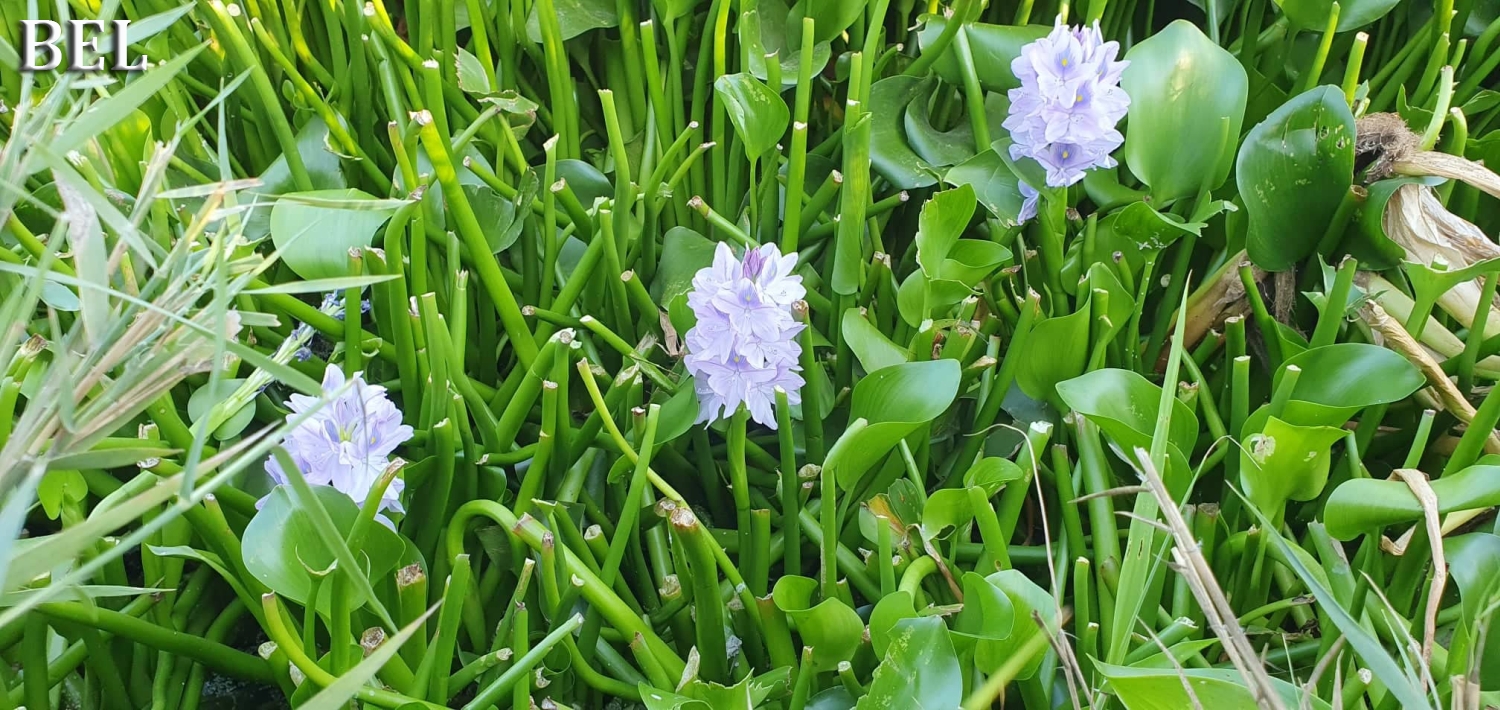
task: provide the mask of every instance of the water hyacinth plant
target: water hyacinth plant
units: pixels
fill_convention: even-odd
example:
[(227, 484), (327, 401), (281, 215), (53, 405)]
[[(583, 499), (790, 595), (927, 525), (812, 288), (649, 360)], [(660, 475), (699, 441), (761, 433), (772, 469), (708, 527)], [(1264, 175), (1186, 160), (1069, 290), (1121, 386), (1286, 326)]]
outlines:
[[(589, 708), (825, 710), (888, 708), (1325, 708), (1474, 710), (1500, 705), (1500, 634), (1491, 633), (1500, 580), (1500, 245), (1500, 17), (1486, 0), (896, 0), (137, 0), (60, 3), (0, 2), (0, 696), (4, 708)], [(129, 33), (100, 40), (146, 62), (142, 72), (26, 70), (23, 22), (129, 21)]]

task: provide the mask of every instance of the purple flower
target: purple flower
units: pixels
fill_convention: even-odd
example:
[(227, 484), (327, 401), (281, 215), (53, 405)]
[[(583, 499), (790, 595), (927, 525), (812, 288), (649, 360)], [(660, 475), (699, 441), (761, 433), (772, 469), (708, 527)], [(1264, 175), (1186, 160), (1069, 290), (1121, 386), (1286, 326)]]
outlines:
[(743, 262), (735, 258), (728, 244), (718, 244), (713, 263), (696, 274), (687, 300), (698, 321), (685, 337), (689, 353), (684, 362), (693, 378), (700, 405), (699, 423), (728, 417), (744, 405), (756, 422), (774, 429), (777, 425), (774, 406), (776, 387), (786, 390), (790, 403), (799, 403), (802, 383), (798, 361), (802, 349), (794, 337), (805, 327), (792, 316), (791, 306), (806, 295), (800, 277), (792, 274), (797, 261), (795, 253), (782, 256), (774, 243), (746, 251)]
[(1113, 167), (1116, 163), (1109, 155), (1123, 143), (1123, 135), (1114, 127), (1128, 112), (1129, 97), (1118, 85), (1127, 62), (1115, 61), (1119, 48), (1118, 42), (1104, 42), (1098, 26), (1073, 29), (1059, 23), (1050, 34), (1023, 47), (1021, 55), (1012, 61), (1012, 69), (1022, 86), (1008, 92), (1011, 104), (1004, 126), (1014, 139), (1010, 151), (1012, 159), (1032, 158), (1046, 169), (1046, 182), (1049, 187), (1066, 187), (1081, 180), (1086, 170), (1096, 167)]
[[(314, 413), (291, 430), (283, 444), (294, 463), (310, 484), (331, 486), (349, 496), (358, 504), (362, 504), (377, 481), (391, 464), (391, 456), (398, 446), (413, 437), (413, 428), (403, 424), (401, 413), (387, 397), (383, 386), (366, 384), (361, 373), (355, 373), (348, 388), (318, 408)], [(399, 498), (405, 484), (398, 476), (382, 491), (381, 511), (405, 512)], [(324, 398), (293, 394), (287, 404), (293, 412), (286, 417), (289, 422), (315, 407)], [(328, 365), (322, 384), (325, 398), (345, 387), (346, 379), (339, 367)], [(288, 478), (273, 456), (266, 463), (266, 471), (277, 484), (285, 484)], [(383, 516), (377, 516), (384, 524), (391, 525)]]
[(1018, 188), (1023, 201), (1018, 217), (1018, 223), (1024, 223), (1036, 217), (1038, 212), (1040, 193), (1023, 180), (1018, 180)]

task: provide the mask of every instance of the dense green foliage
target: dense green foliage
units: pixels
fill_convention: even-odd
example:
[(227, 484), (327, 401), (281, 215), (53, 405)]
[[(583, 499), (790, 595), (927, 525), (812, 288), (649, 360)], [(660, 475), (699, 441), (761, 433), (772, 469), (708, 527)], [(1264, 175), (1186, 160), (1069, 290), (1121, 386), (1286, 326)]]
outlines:
[[(0, 32), (0, 708), (380, 707), (919, 708), (1473, 708), (1500, 703), (1500, 633), (1489, 632), (1500, 589), (1500, 311), (1500, 179), (1480, 164), (1500, 165), (1500, 5), (1493, 0), (1084, 0), (331, 0), (2, 2)], [(801, 397), (777, 395), (775, 429), (736, 415), (702, 426), (684, 340), (696, 322), (687, 295), (721, 243), (797, 254)], [(1032, 159), (1014, 159), (1006, 120), (1022, 47), (1048, 34), (1054, 17), (1099, 26), (1128, 62), (1120, 165), (1053, 189)], [(348, 394), (319, 386), (328, 368), (384, 386), (412, 432), (373, 489), (310, 485), (286, 436), (309, 417), (290, 397)], [(134, 74), (18, 72), (21, 19), (130, 18), (130, 50), (153, 64)], [(1035, 218), (1024, 220), (1022, 183), (1042, 187)], [(395, 478), (404, 512), (381, 502)]]

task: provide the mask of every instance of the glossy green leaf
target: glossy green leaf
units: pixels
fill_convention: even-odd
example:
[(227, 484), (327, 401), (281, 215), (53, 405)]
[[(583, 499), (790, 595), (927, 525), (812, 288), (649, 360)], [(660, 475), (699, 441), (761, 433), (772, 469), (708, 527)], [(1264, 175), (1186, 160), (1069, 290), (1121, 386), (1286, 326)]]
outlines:
[(927, 498), (922, 515), (920, 529), (922, 537), (928, 541), (936, 539), (955, 529), (968, 523), (974, 518), (974, 512), (967, 489), (945, 488), (933, 492)]
[[(283, 262), (303, 279), (318, 279), (351, 276), (349, 250), (370, 246), (378, 230), (395, 210), (370, 194), (353, 188), (340, 190), (322, 190), (287, 194), (279, 199), (271, 211), (270, 231), (272, 240)], [(326, 202), (311, 204), (287, 198), (303, 197)]]
[[(1011, 69), (1011, 62), (1020, 55), (1022, 47), (1049, 34), (1051, 25), (1033, 25), (1017, 26), (970, 22), (963, 27), (969, 42), (976, 74), (984, 91), (1002, 92), (1021, 86)], [(963, 86), (963, 74), (959, 64), (958, 54), (951, 46), (933, 65), (933, 70), (945, 81), (954, 86)], [(920, 19), (923, 24), (918, 34), (919, 47), (924, 53), (943, 31), (948, 20), (940, 15), (924, 14)]]
[(684, 227), (672, 227), (663, 237), (660, 265), (650, 286), (650, 294), (656, 303), (664, 305), (691, 290), (693, 277), (699, 270), (712, 264), (717, 244), (691, 229)]
[(1174, 215), (1160, 212), (1146, 202), (1133, 202), (1107, 219), (1114, 233), (1132, 243), (1138, 251), (1160, 251), (1188, 234), (1198, 235), (1205, 224), (1191, 222), (1184, 222)]
[(1051, 400), (1057, 393), (1055, 388), (1059, 383), (1078, 376), (1083, 372), (1088, 354), (1090, 312), (1085, 309), (1066, 315), (1047, 319), (1036, 324), (1018, 352), (1007, 353), (1007, 357), (1022, 357), (1015, 381), (1027, 395), (1037, 400)]
[(964, 473), (962, 481), (965, 487), (978, 486), (984, 490), (987, 498), (992, 497), (1003, 487), (1010, 482), (1020, 480), (1025, 476), (1024, 472), (1019, 465), (1007, 459), (990, 456), (980, 459)]
[(843, 338), (867, 373), (872, 373), (886, 367), (910, 362), (912, 356), (910, 352), (892, 342), (872, 324), (866, 318), (860, 309), (852, 308), (845, 311), (841, 321)]
[(776, 146), (787, 129), (790, 121), (790, 112), (779, 94), (748, 73), (739, 73), (719, 77), (715, 83), (715, 90), (725, 109), (748, 158), (755, 161)]
[(981, 281), (987, 277), (1003, 264), (1012, 260), (1012, 254), (1009, 249), (998, 243), (981, 239), (959, 239), (952, 247), (939, 267), (938, 277), (943, 280), (955, 281), (971, 288), (977, 288)]
[(1273, 515), (1283, 509), (1288, 500), (1307, 501), (1319, 496), (1327, 482), (1331, 457), (1330, 446), (1344, 437), (1344, 429), (1325, 426), (1297, 426), (1271, 416), (1260, 431), (1246, 436), (1240, 446), (1240, 479), (1248, 498), (1264, 512)]
[[(962, 579), (964, 594), (963, 607), (952, 621), (953, 642), (962, 653), (971, 653), (990, 661), (1016, 647), (1011, 637), (1018, 624), (1031, 624), (1030, 618), (1018, 619), (1015, 606), (1006, 592), (975, 572), (965, 572)], [(997, 668), (989, 663), (982, 663), (978, 669), (982, 672), (992, 672)]]
[[(1477, 658), (1481, 687), (1492, 690), (1500, 686), (1500, 632), (1500, 626), (1495, 623), (1494, 606), (1500, 594), (1500, 536), (1486, 533), (1472, 533), (1444, 538), (1444, 553), (1449, 571), (1461, 595), (1462, 618), (1454, 628), (1454, 637), (1449, 646), (1451, 663), (1456, 658)], [(1483, 628), (1484, 647), (1477, 649), (1473, 647)]]
[(1321, 86), (1292, 98), (1249, 131), (1242, 145), (1236, 163), (1237, 183), (1248, 217), (1247, 250), (1252, 261), (1266, 270), (1283, 271), (1313, 252), (1353, 180), (1355, 127), (1352, 114), (1339, 87)]
[(833, 475), (841, 488), (849, 490), (856, 486), (865, 473), (896, 446), (900, 440), (944, 412), (957, 396), (961, 372), (956, 360), (945, 359), (907, 363), (886, 367), (860, 380), (853, 389), (850, 421), (863, 421), (863, 426), (851, 425), (829, 450), (824, 465), (826, 472)]
[[(1364, 27), (1382, 18), (1395, 8), (1400, 0), (1344, 0), (1339, 3), (1340, 9), (1336, 32), (1343, 33)], [(1294, 26), (1301, 30), (1321, 33), (1326, 28), (1334, 0), (1279, 0), (1278, 4)]]
[[(296, 132), (297, 149), (315, 190), (333, 190), (347, 187), (348, 183), (342, 171), (340, 156), (331, 149), (328, 125), (319, 117), (313, 116)], [(270, 234), (270, 215), (273, 205), (272, 198), (297, 190), (284, 154), (280, 155), (259, 175), (260, 185), (241, 200), (246, 203), (255, 198), (260, 204), (248, 215), (243, 237), (253, 242)]]
[[(617, 3), (612, 0), (552, 0), (562, 38), (566, 41), (594, 29), (614, 27), (618, 25)], [(526, 20), (526, 32), (529, 40), (540, 47), (542, 41), (537, 4), (533, 4)]]
[[(1124, 431), (1132, 431), (1150, 438), (1155, 430), (1160, 408), (1161, 388), (1134, 371), (1113, 368), (1097, 370), (1058, 384), (1057, 391), (1063, 402), (1076, 412), (1086, 416), (1112, 437)], [(1174, 397), (1169, 434), (1170, 444), (1182, 451), (1192, 451), (1198, 434), (1198, 423), (1194, 412)]]
[[(208, 383), (194, 390), (188, 401), (187, 411), (189, 419), (195, 423), (200, 419), (208, 415), (215, 405), (231, 396), (246, 380), (240, 379), (224, 379), (219, 381), (217, 389), (211, 389)], [(255, 409), (253, 401), (247, 401), (242, 407), (228, 417), (213, 433), (215, 438), (222, 441), (237, 437), (253, 420)]]
[[(1035, 622), (1034, 615), (1040, 616), (1043, 622), (1051, 626), (1056, 621), (1057, 603), (1049, 592), (1034, 582), (1019, 570), (1011, 569), (996, 572), (985, 577), (988, 583), (1005, 592), (1014, 610), (1014, 626), (1003, 647), (983, 644), (979, 645), (976, 661), (982, 667), (997, 669), (1032, 638), (1046, 632)], [(1016, 674), (1017, 679), (1023, 680), (1033, 677), (1042, 664), (1043, 656), (1038, 654)]]
[(1287, 359), (1272, 381), (1272, 392), (1279, 385), (1287, 367), (1298, 366), (1301, 371), (1282, 418), (1293, 424), (1340, 426), (1362, 408), (1380, 404), (1391, 404), (1404, 399), (1426, 384), (1422, 373), (1404, 357), (1389, 349), (1365, 343), (1339, 343), (1305, 351)]
[(813, 647), (813, 662), (819, 669), (831, 670), (841, 661), (849, 660), (862, 643), (865, 625), (857, 613), (838, 599), (825, 599), (813, 606), (812, 599), (819, 586), (817, 581), (806, 577), (787, 575), (777, 580), (771, 594), (776, 605), (794, 623), (806, 646)]
[(974, 190), (965, 184), (957, 188), (937, 192), (922, 206), (916, 238), (918, 264), (931, 278), (941, 278), (940, 272), (943, 262), (961, 237), (973, 216), (977, 203)]
[[(862, 0), (800, 0), (791, 8), (789, 18), (812, 17), (815, 22), (815, 42), (828, 42), (839, 36), (857, 20), (865, 12), (867, 3)], [(799, 25), (801, 20), (795, 20)]]
[[(1257, 710), (1258, 706), (1251, 691), (1244, 685), (1243, 676), (1235, 669), (1175, 668), (1136, 668), (1096, 662), (1095, 667), (1108, 681), (1108, 687), (1129, 710), (1176, 710), (1194, 705), (1215, 710)], [(1303, 694), (1297, 687), (1273, 677), (1271, 681), (1285, 707), (1299, 707)], [(1311, 708), (1330, 708), (1328, 703), (1316, 697), (1307, 697)]]
[(948, 279), (928, 279), (921, 270), (915, 270), (899, 285), (897, 295), (898, 309), (904, 321), (913, 326), (918, 326), (925, 320), (937, 314), (944, 313), (973, 293), (973, 288), (963, 283)]
[(915, 189), (934, 185), (938, 180), (938, 170), (912, 149), (907, 140), (903, 118), (908, 105), (919, 97), (927, 95), (931, 90), (930, 80), (911, 76), (897, 75), (875, 81), (871, 87), (867, 107), (872, 117), (870, 147), (871, 168), (898, 189)]
[(1019, 191), (1018, 179), (1005, 162), (993, 149), (988, 149), (949, 169), (944, 176), (944, 181), (953, 186), (968, 185), (974, 189), (978, 200), (996, 218), (1006, 225), (1016, 225), (1019, 221), (1019, 214), (1024, 200)]
[(44, 511), (49, 519), (55, 520), (59, 517), (64, 503), (75, 504), (84, 500), (88, 493), (88, 486), (81, 473), (76, 470), (51, 470), (44, 474), (37, 487), (37, 498), (42, 504)]
[[(318, 533), (310, 518), (295, 502), (289, 486), (281, 485), (273, 490), (247, 526), (243, 536), (244, 565), (249, 573), (273, 591), (298, 603), (306, 603), (313, 585), (308, 570), (327, 570), (335, 565), (335, 552)], [(384, 579), (399, 563), (405, 543), (388, 527), (379, 523), (369, 526), (363, 548), (354, 552), (364, 567), (361, 571), (373, 582)], [(322, 504), (340, 534), (346, 537), (360, 511), (348, 496), (329, 486), (313, 486), (312, 490)], [(360, 592), (352, 586), (345, 587), (353, 608), (364, 602)], [(321, 585), (318, 603), (320, 610), (329, 603), (328, 592), (335, 585)]]
[(897, 624), (902, 620), (918, 618), (911, 594), (905, 591), (897, 591), (879, 599), (870, 614), (869, 629), (872, 646), (877, 656), (883, 658), (896, 633)]
[[(1123, 157), (1131, 172), (1150, 187), (1155, 204), (1197, 195), (1202, 188), (1214, 189), (1223, 184), (1232, 168), (1248, 95), (1248, 77), (1238, 59), (1205, 36), (1195, 25), (1185, 20), (1176, 20), (1130, 49), (1121, 85), (1131, 98)], [(1193, 150), (1180, 149), (1189, 144)]]
[(525, 213), (518, 217), (516, 205), (488, 186), (482, 185), (463, 185), (462, 189), (484, 232), (489, 247), (492, 253), (499, 254), (513, 244), (519, 236), (525, 220)]
[(1398, 177), (1378, 181), (1368, 186), (1368, 194), (1357, 219), (1357, 238), (1350, 238), (1345, 243), (1352, 255), (1359, 259), (1362, 267), (1372, 269), (1387, 269), (1399, 265), (1406, 257), (1405, 249), (1391, 240), (1385, 231), (1384, 218), (1387, 205), (1398, 189), (1409, 184), (1435, 185), (1443, 181), (1439, 178)]
[[(1400, 480), (1363, 478), (1344, 481), (1330, 494), (1324, 512), (1324, 522), (1330, 536), (1340, 540), (1349, 540), (1361, 534), (1393, 525), (1415, 522), (1423, 518), (1422, 509), (1407, 484)], [(1455, 511), (1487, 508), (1500, 505), (1500, 465), (1475, 465), (1431, 481), (1430, 485), (1437, 498), (1439, 512), (1445, 515)]]
[(897, 708), (954, 709), (963, 701), (963, 673), (946, 626), (939, 617), (925, 617), (905, 620), (898, 623), (880, 666), (874, 672), (868, 694), (859, 699), (856, 708)]

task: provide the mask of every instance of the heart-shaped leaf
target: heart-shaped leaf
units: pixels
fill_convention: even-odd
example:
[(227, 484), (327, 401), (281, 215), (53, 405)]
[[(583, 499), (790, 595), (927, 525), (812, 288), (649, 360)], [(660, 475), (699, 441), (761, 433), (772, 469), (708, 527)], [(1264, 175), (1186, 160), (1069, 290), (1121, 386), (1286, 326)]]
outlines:
[(305, 279), (321, 279), (351, 276), (350, 250), (370, 246), (377, 231), (395, 211), (390, 200), (381, 200), (359, 189), (336, 189), (284, 194), (271, 210), (270, 228), (271, 238), (282, 260), (299, 276)]
[(957, 396), (961, 376), (960, 365), (952, 358), (888, 366), (860, 380), (854, 388), (850, 416), (853, 423), (829, 450), (824, 465), (826, 472), (833, 476), (842, 489), (851, 490), (859, 483), (864, 474), (897, 445), (901, 439), (943, 413)]
[(1339, 87), (1321, 86), (1292, 98), (1249, 131), (1241, 147), (1236, 164), (1237, 183), (1248, 216), (1247, 251), (1253, 263), (1272, 272), (1286, 269), (1313, 252), (1353, 180), (1355, 127), (1353, 115)]
[[(1185, 20), (1176, 20), (1160, 31), (1133, 46), (1125, 58), (1130, 62), (1123, 75), (1122, 86), (1131, 98), (1123, 157), (1131, 172), (1150, 187), (1156, 204), (1196, 195), (1202, 189), (1215, 189), (1225, 181), (1232, 167), (1248, 95), (1248, 76), (1237, 58), (1204, 35), (1197, 26)], [(1195, 146), (1191, 151), (1180, 150), (1183, 145)]]

